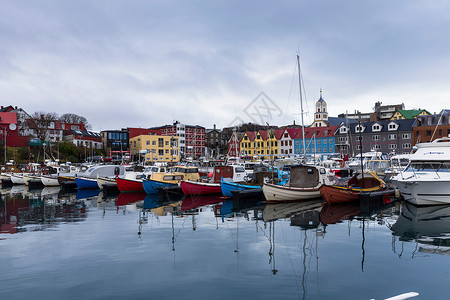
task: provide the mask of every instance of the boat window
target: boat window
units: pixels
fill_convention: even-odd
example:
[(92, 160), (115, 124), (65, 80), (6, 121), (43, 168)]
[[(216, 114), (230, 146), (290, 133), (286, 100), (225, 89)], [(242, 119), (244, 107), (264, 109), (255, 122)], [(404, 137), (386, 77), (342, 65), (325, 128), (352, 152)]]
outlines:
[(165, 172), (165, 168), (161, 168), (160, 171), (161, 172)]
[(152, 170), (150, 171), (154, 172), (158, 172), (158, 168), (156, 167), (154, 167), (150, 169)]
[(235, 170), (237, 173), (241, 173), (245, 172), (245, 169), (241, 167), (236, 167)]
[(142, 179), (142, 174), (138, 174), (137, 176), (136, 174), (136, 179)]
[(438, 171), (441, 172), (450, 172), (450, 163), (443, 163), (439, 166)]
[(314, 170), (312, 168), (308, 168), (307, 171), (308, 174), (314, 174)]
[[(326, 174), (326, 170), (323, 168), (320, 169), (320, 174)], [(308, 171), (309, 173), (309, 170)]]

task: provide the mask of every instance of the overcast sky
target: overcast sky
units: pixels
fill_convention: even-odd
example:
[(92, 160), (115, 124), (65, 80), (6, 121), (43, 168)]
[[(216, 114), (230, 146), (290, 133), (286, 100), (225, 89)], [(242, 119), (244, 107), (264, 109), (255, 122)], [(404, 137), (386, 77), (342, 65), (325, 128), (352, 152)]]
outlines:
[(432, 113), (450, 107), (450, 3), (446, 1), (300, 1), (189, 1), (47, 0), (11, 1), (3, 0), (0, 12), (0, 92), (2, 105), (17, 105), (29, 113), (37, 111), (78, 114), (86, 117), (95, 131), (128, 127), (147, 127), (169, 124), (176, 120), (186, 124), (200, 125), (210, 129), (214, 123), (220, 128), (241, 121), (262, 121), (277, 125), (300, 123), (300, 109), (296, 57), (299, 52), (306, 96), (304, 106), (306, 123), (312, 120), (314, 103), (318, 98), (321, 87), (331, 117), (347, 111), (371, 112), (377, 100), (385, 104), (404, 103), (407, 109), (426, 108)]

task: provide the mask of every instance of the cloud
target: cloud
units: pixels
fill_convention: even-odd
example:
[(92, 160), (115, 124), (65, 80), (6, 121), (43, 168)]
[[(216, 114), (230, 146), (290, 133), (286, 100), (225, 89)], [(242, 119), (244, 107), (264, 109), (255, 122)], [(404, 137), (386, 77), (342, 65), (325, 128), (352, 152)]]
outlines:
[(241, 112), (262, 90), (284, 110), (283, 116), (272, 121), (281, 125), (300, 119), (297, 87), (293, 86), (297, 51), (300, 55), (309, 109), (311, 111), (322, 87), (331, 115), (354, 110), (369, 111), (377, 100), (389, 103), (404, 102), (407, 108), (422, 106), (423, 100), (433, 98), (427, 104), (432, 111), (438, 111), (446, 106), (449, 58), (447, 2), (415, 3), (396, 1), (392, 3), (341, 1), (224, 2), (198, 1), (111, 1), (106, 2), (49, 0), (5, 2), (0, 14), (0, 93), (4, 105), (18, 105), (30, 113), (40, 110), (62, 113), (72, 112), (85, 116), (96, 130), (128, 127), (147, 127), (171, 123), (173, 120), (210, 127), (214, 124), (225, 126), (236, 117), (246, 118)]

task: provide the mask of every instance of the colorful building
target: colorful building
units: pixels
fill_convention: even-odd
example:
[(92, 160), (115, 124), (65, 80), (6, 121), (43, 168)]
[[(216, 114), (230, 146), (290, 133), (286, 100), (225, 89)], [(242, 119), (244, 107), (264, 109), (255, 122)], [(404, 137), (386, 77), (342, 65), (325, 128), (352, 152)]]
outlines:
[[(306, 156), (321, 155), (326, 156), (332, 154), (336, 152), (335, 145), (335, 141), (334, 134), (338, 126), (331, 126), (327, 127), (314, 127), (304, 128), (305, 136), (304, 140), (303, 138), (303, 130), (300, 128), (297, 133), (294, 140), (294, 151), (296, 155), (302, 155), (306, 152)], [(303, 140), (306, 142), (303, 145)]]
[(439, 114), (427, 115), (422, 115), (417, 117), (414, 121), (412, 131), (412, 145), (415, 145), (416, 143), (429, 142), (441, 137), (446, 137), (450, 136), (450, 110), (444, 108)]
[(394, 114), (390, 119), (391, 120), (410, 119), (414, 119), (418, 117), (418, 116), (429, 115), (431, 114), (426, 110), (422, 109), (418, 109), (420, 110), (397, 110)]
[(278, 158), (279, 152), (279, 144), (277, 138), (275, 134), (275, 130), (269, 129), (271, 130), (247, 131), (245, 132), (240, 142), (241, 156), (250, 156), (254, 157), (267, 158), (271, 157)]
[(298, 132), (302, 128), (287, 128), (283, 130), (276, 130), (276, 135), (279, 142), (279, 151), (281, 156), (286, 156), (295, 155), (294, 144), (294, 139)]
[(175, 163), (180, 161), (179, 137), (175, 136), (151, 135), (140, 135), (130, 139), (130, 146), (131, 154), (138, 156), (143, 158), (145, 162), (171, 162)]

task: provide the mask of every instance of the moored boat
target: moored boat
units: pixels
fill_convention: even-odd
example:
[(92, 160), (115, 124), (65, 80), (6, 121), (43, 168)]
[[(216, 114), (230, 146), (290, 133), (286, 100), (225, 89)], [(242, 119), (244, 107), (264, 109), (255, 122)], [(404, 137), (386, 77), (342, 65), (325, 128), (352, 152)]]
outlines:
[(40, 178), (41, 181), (43, 185), (48, 187), (49, 186), (59, 186), (60, 184), (58, 180), (58, 176), (54, 175), (42, 175)]
[(326, 200), (328, 204), (333, 204), (351, 202), (359, 200), (361, 196), (365, 195), (369, 195), (371, 193), (386, 190), (387, 187), (383, 180), (381, 179), (375, 174), (371, 172), (363, 173), (358, 173), (353, 176), (348, 182), (347, 186), (327, 185), (321, 186), (320, 191), (321, 196)]
[(439, 138), (432, 142), (416, 144), (417, 151), (409, 157), (410, 161), (408, 167), (397, 175), (391, 178), (392, 185), (397, 186), (405, 200), (416, 205), (427, 205), (446, 204), (450, 203), (450, 138)]
[(262, 188), (265, 197), (268, 202), (281, 202), (296, 201), (316, 198), (320, 197), (320, 188), (325, 184), (333, 184), (335, 177), (329, 173), (328, 173), (326, 169), (322, 167), (308, 166), (302, 165), (300, 166), (295, 166), (291, 167), (289, 182), (282, 186), (273, 184), (265, 183)]
[(263, 187), (260, 185), (249, 185), (237, 183), (230, 181), (225, 180), (222, 178), (220, 185), (222, 194), (226, 197), (232, 197), (232, 191), (236, 191), (251, 190), (260, 189)]
[(222, 192), (220, 183), (210, 183), (200, 182), (188, 181), (182, 180), (180, 183), (181, 188), (184, 194), (189, 195), (202, 195), (217, 194), (221, 194)]
[(80, 177), (75, 177), (75, 182), (77, 186), (78, 189), (98, 189), (97, 179), (96, 178)]
[(118, 189), (122, 192), (142, 192), (144, 191), (143, 184), (143, 177), (142, 173), (138, 172), (128, 172), (123, 176), (125, 177), (116, 177), (116, 181)]

